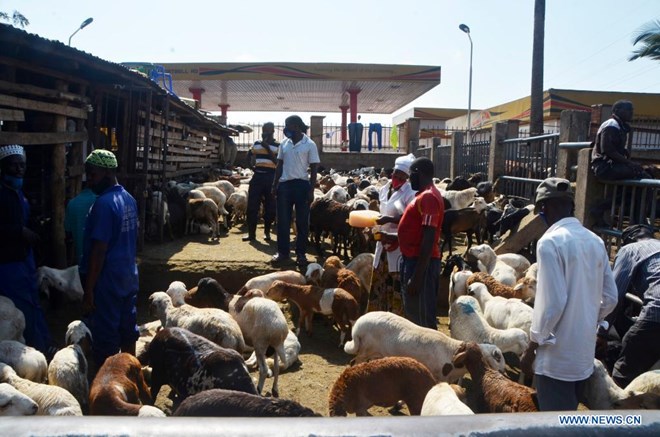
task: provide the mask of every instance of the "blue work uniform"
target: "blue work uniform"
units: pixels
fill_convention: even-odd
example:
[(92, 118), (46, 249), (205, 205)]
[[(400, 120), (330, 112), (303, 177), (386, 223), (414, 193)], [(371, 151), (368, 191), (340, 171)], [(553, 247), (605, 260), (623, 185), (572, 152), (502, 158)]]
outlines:
[(87, 276), (93, 241), (97, 240), (108, 244), (103, 266), (94, 290), (94, 301), (95, 309), (89, 320), (94, 344), (94, 355), (97, 366), (101, 366), (106, 358), (119, 352), (121, 346), (136, 341), (139, 336), (136, 321), (137, 317), (136, 304), (139, 285), (136, 258), (136, 251), (138, 224), (138, 213), (136, 201), (121, 185), (113, 185), (99, 196), (90, 210), (85, 223), (83, 245), (83, 255), (79, 267), (82, 277)]

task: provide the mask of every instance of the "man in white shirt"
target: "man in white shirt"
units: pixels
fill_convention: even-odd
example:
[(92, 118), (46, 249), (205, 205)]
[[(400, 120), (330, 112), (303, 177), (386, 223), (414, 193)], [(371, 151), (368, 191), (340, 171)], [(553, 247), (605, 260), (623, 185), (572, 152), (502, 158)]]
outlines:
[(549, 227), (537, 244), (538, 283), (530, 335), (530, 344), (521, 361), (521, 369), (528, 374), (535, 373), (540, 411), (577, 410), (578, 396), (584, 382), (593, 372), (597, 329), (599, 325), (617, 304), (617, 290), (603, 241), (587, 229), (573, 216), (574, 198), (569, 181), (561, 178), (547, 178), (536, 189), (536, 211)]
[[(320, 161), (317, 146), (306, 134), (308, 128), (299, 116), (293, 115), (285, 120), (284, 134), (287, 138), (280, 145), (277, 156), (277, 167), (272, 192), (276, 195), (277, 221), (277, 241), (278, 253), (272, 257), (272, 263), (279, 264), (289, 261), (290, 242), (289, 237), (289, 231), (294, 205), (296, 213), (296, 248), (297, 264), (301, 269), (307, 267), (306, 248), (309, 230), (309, 220), (310, 206), (312, 202), (317, 173), (317, 166)], [(308, 176), (308, 167), (310, 171)]]

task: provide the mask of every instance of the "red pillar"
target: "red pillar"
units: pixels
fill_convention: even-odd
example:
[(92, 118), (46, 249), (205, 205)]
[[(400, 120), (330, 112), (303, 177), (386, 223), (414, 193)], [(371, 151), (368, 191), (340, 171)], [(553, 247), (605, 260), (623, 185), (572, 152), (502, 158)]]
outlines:
[(205, 89), (201, 88), (189, 88), (189, 91), (192, 93), (193, 99), (198, 101), (199, 102), (199, 106), (201, 109), (202, 103), (202, 95), (205, 91)]
[(347, 130), (347, 112), (349, 108), (349, 106), (348, 106), (342, 105), (344, 106), (339, 106), (342, 112), (341, 125), (341, 141), (344, 142), (348, 141)]
[(221, 109), (221, 118), (222, 124), (226, 125), (227, 123), (227, 111), (230, 106), (229, 104), (220, 104), (218, 105)]
[(351, 112), (350, 117), (351, 123), (356, 123), (357, 121), (357, 95), (360, 91), (359, 89), (357, 90), (348, 90), (349, 95), (350, 99), (350, 110)]

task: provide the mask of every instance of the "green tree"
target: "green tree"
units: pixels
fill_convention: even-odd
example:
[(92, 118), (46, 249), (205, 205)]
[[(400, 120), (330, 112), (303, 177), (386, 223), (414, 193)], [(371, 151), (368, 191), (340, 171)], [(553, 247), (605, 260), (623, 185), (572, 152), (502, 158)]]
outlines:
[(632, 55), (630, 56), (629, 61), (630, 61), (640, 58), (649, 58), (655, 60), (660, 60), (660, 20), (654, 20), (641, 27), (633, 41), (633, 47), (639, 43), (642, 43), (641, 46), (634, 50)]
[(23, 15), (19, 11), (14, 10), (12, 15), (10, 16), (8, 13), (0, 11), (0, 21), (8, 21), (12, 22), (14, 26), (24, 28), (29, 25), (29, 20)]

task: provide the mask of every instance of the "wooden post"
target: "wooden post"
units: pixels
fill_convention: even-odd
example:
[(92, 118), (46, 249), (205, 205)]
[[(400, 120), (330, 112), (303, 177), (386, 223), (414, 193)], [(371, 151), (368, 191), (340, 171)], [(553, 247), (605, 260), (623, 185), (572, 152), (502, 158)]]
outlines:
[[(589, 125), (591, 113), (587, 111), (565, 110), (560, 114), (560, 134), (559, 143), (570, 142), (584, 142), (588, 140), (589, 134)], [(559, 149), (557, 153), (557, 177), (571, 180), (571, 167), (577, 163), (577, 153), (573, 150)]]
[(458, 157), (460, 156), (461, 150), (463, 146), (464, 140), (464, 133), (458, 131), (453, 133), (452, 142), (450, 152), (450, 178), (453, 180), (458, 174), (461, 169), (458, 169)]
[(593, 225), (594, 221), (588, 211), (600, 201), (602, 201), (604, 185), (597, 180), (590, 168), (591, 148), (581, 149), (578, 153), (578, 168), (576, 180), (575, 199), (575, 216), (585, 227), (589, 228)]
[[(66, 145), (63, 143), (52, 145), (51, 203), (52, 211), (51, 227), (52, 231), (53, 251), (53, 266), (59, 269), (64, 269), (67, 265), (64, 224), (65, 204)], [(66, 127), (67, 117), (64, 115), (54, 115), (54, 132), (66, 132)], [(56, 85), (57, 90), (61, 91), (68, 92), (68, 84), (57, 80)], [(67, 105), (67, 101), (61, 101), (60, 104)]]

